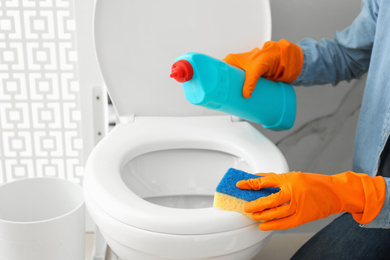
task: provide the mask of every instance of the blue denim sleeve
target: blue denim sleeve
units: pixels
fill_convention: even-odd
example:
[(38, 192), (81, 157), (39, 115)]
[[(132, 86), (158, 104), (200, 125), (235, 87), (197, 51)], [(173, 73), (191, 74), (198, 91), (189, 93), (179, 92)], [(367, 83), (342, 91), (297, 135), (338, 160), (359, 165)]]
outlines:
[(367, 224), (363, 225), (361, 225), (361, 227), (370, 228), (390, 228), (390, 182), (390, 178), (383, 178), (385, 179), (386, 187), (386, 195), (384, 204), (381, 210), (374, 220)]
[(323, 39), (318, 42), (312, 39), (305, 39), (298, 43), (302, 50), (304, 58), (303, 66), (300, 75), (292, 84), (307, 86), (330, 83), (334, 85), (343, 80), (349, 81), (354, 78), (359, 78), (368, 71), (372, 48), (375, 36), (376, 20), (378, 8), (377, 0), (363, 0), (361, 12), (354, 21), (352, 25), (340, 32), (336, 32), (334, 39)]

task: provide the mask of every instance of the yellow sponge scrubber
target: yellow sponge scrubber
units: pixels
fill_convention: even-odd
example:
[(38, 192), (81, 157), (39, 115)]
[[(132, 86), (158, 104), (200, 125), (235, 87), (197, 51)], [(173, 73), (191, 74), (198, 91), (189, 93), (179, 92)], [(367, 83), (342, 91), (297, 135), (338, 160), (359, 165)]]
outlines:
[(248, 217), (251, 217), (251, 213), (247, 213), (244, 211), (244, 207), (247, 202), (255, 200), (261, 197), (264, 197), (277, 192), (281, 189), (275, 188), (269, 188), (258, 190), (242, 190), (236, 187), (236, 183), (241, 180), (253, 179), (254, 178), (259, 178), (262, 176), (250, 174), (243, 171), (232, 168), (230, 168), (225, 174), (218, 185), (215, 192), (214, 201), (214, 207), (224, 210), (233, 211), (239, 212)]

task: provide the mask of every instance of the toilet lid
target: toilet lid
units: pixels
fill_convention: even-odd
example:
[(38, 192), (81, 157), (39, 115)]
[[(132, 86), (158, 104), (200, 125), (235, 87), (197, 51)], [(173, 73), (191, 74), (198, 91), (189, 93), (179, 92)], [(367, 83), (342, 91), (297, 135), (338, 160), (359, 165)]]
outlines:
[(133, 115), (140, 116), (176, 116), (209, 115), (218, 114), (219, 112), (190, 104), (185, 98), (181, 85), (169, 77), (172, 64), (177, 57), (188, 52), (199, 52), (222, 60), (228, 53), (237, 53), (249, 51), (255, 47), (259, 47), (271, 37), (271, 21), (269, 0), (133, 0), (129, 1), (121, 0), (97, 0), (94, 25), (96, 50), (101, 70), (110, 95), (119, 116)]

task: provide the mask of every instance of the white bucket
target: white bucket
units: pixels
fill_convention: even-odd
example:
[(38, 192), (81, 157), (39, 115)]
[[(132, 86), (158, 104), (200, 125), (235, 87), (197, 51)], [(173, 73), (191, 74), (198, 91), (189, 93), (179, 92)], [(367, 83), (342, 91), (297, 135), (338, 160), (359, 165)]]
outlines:
[(78, 185), (66, 180), (55, 178), (33, 178), (29, 179), (24, 179), (4, 184), (0, 188), (0, 260), (79, 260), (84, 259), (85, 243), (85, 234), (84, 201), (82, 188)]

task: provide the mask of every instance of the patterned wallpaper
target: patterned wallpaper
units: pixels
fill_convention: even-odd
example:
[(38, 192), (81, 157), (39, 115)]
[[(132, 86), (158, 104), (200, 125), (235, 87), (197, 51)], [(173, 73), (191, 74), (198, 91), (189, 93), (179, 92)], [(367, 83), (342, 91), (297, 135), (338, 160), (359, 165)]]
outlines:
[(80, 88), (77, 71), (77, 53), (75, 41), (75, 24), (72, 0), (0, 0), (0, 184), (21, 178), (31, 177), (50, 176), (68, 179), (77, 183), (81, 183), (83, 171), (81, 128), (80, 95)]

